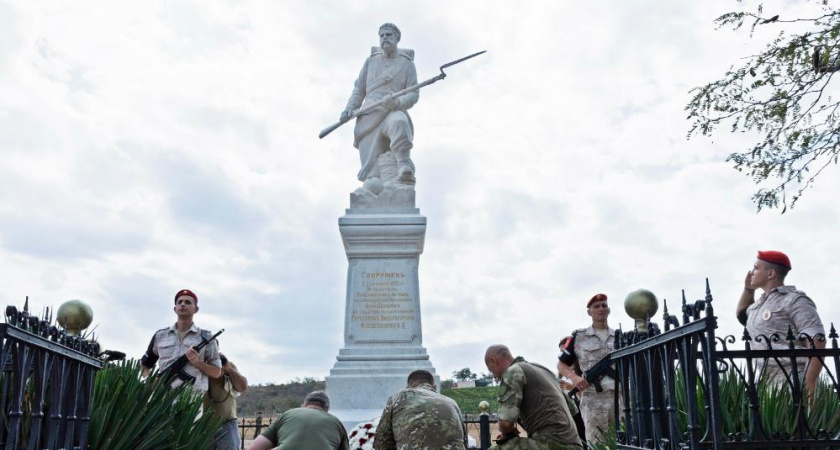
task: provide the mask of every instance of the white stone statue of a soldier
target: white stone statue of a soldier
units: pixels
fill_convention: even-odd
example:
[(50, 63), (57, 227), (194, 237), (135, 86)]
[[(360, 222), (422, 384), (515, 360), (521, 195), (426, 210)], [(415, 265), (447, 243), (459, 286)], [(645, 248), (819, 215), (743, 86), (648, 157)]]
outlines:
[[(398, 182), (407, 185), (414, 185), (416, 181), (414, 164), (410, 158), (410, 151), (413, 146), (413, 125), (407, 111), (418, 102), (419, 94), (416, 90), (386, 102), (384, 105), (364, 115), (357, 117), (354, 132), (354, 146), (359, 150), (361, 163), (358, 179), (363, 182), (378, 182), (382, 177), (379, 166), (379, 157), (390, 150), (395, 158)], [(359, 108), (381, 100), (391, 94), (417, 84), (417, 78), (413, 50), (398, 49), (401, 33), (397, 26), (391, 23), (385, 23), (379, 29), (380, 47), (373, 47), (370, 58), (367, 58), (355, 83), (353, 92), (341, 117), (342, 121), (348, 118)]]

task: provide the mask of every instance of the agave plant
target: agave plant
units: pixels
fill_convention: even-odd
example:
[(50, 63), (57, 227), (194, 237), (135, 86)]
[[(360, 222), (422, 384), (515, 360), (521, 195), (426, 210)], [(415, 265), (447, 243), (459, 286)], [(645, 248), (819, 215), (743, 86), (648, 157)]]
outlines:
[[(735, 368), (730, 366), (729, 370), (719, 375), (718, 395), (722, 428), (724, 436), (749, 434), (749, 404), (746, 384), (740, 376)], [(797, 411), (792, 407), (793, 403), (790, 389), (785, 386), (778, 386), (772, 383), (760, 383), (758, 390), (758, 403), (762, 429), (768, 437), (784, 435), (791, 436), (796, 429)], [(822, 430), (833, 436), (840, 431), (840, 406), (831, 384), (827, 379), (821, 378), (810, 402), (804, 402), (806, 421), (812, 433)], [(677, 395), (678, 426), (683, 431), (687, 430), (687, 404), (685, 395)], [(698, 376), (696, 390), (693, 394), (697, 405), (706, 405), (703, 379)], [(682, 372), (677, 370), (676, 385), (676, 393), (688, 392)], [(705, 429), (707, 421), (707, 410), (701, 407), (697, 409), (700, 430)]]
[(221, 419), (209, 414), (201, 414), (201, 397), (195, 395), (189, 386), (174, 388), (159, 382), (155, 371), (146, 379), (142, 379), (140, 363), (132, 359), (109, 365), (97, 374), (94, 385), (89, 433), (90, 450), (204, 450), (210, 446), (214, 434), (221, 424)]
[(617, 449), (617, 442), (615, 430), (615, 426), (611, 424), (607, 432), (603, 434), (600, 442), (587, 442), (587, 450), (613, 450)]

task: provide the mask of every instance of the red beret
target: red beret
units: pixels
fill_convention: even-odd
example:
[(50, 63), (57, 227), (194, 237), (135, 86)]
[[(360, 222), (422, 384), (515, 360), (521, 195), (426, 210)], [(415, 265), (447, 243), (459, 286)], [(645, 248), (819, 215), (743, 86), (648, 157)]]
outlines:
[(592, 304), (596, 302), (607, 301), (608, 297), (604, 294), (600, 293), (594, 296), (589, 300), (587, 304), (587, 308), (589, 308)]
[(777, 251), (758, 251), (757, 259), (779, 265), (783, 266), (790, 270), (792, 268), (790, 260), (787, 255), (781, 252)]
[(187, 289), (183, 289), (183, 290), (178, 291), (175, 296), (175, 302), (177, 302), (177, 299), (182, 296), (188, 296), (192, 298), (193, 298), (197, 305), (198, 300), (196, 295), (192, 291)]

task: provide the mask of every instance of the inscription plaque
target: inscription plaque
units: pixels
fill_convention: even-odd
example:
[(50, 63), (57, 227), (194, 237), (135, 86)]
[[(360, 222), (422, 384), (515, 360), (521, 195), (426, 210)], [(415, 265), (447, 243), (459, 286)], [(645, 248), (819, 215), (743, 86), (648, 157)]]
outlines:
[(411, 260), (390, 260), (387, 265), (377, 261), (362, 261), (350, 270), (351, 288), (348, 293), (349, 334), (356, 343), (372, 343), (376, 342), (411, 343), (419, 333), (418, 302), (412, 291), (412, 287), (416, 285), (415, 274), (411, 270)]

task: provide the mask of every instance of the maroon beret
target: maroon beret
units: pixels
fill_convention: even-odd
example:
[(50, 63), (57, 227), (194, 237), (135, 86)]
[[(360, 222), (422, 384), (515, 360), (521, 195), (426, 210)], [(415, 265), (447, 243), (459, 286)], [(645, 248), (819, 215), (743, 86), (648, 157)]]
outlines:
[(607, 301), (607, 295), (600, 293), (594, 296), (589, 300), (587, 304), (587, 308), (589, 308), (592, 304), (596, 302)]
[(194, 299), (194, 300), (197, 305), (198, 300), (196, 295), (192, 291), (187, 289), (183, 289), (183, 290), (178, 291), (175, 296), (175, 302), (177, 302), (177, 299), (182, 296), (188, 296)]
[(790, 270), (792, 268), (790, 260), (787, 255), (781, 252), (777, 251), (758, 251), (757, 259), (779, 265), (783, 266)]

